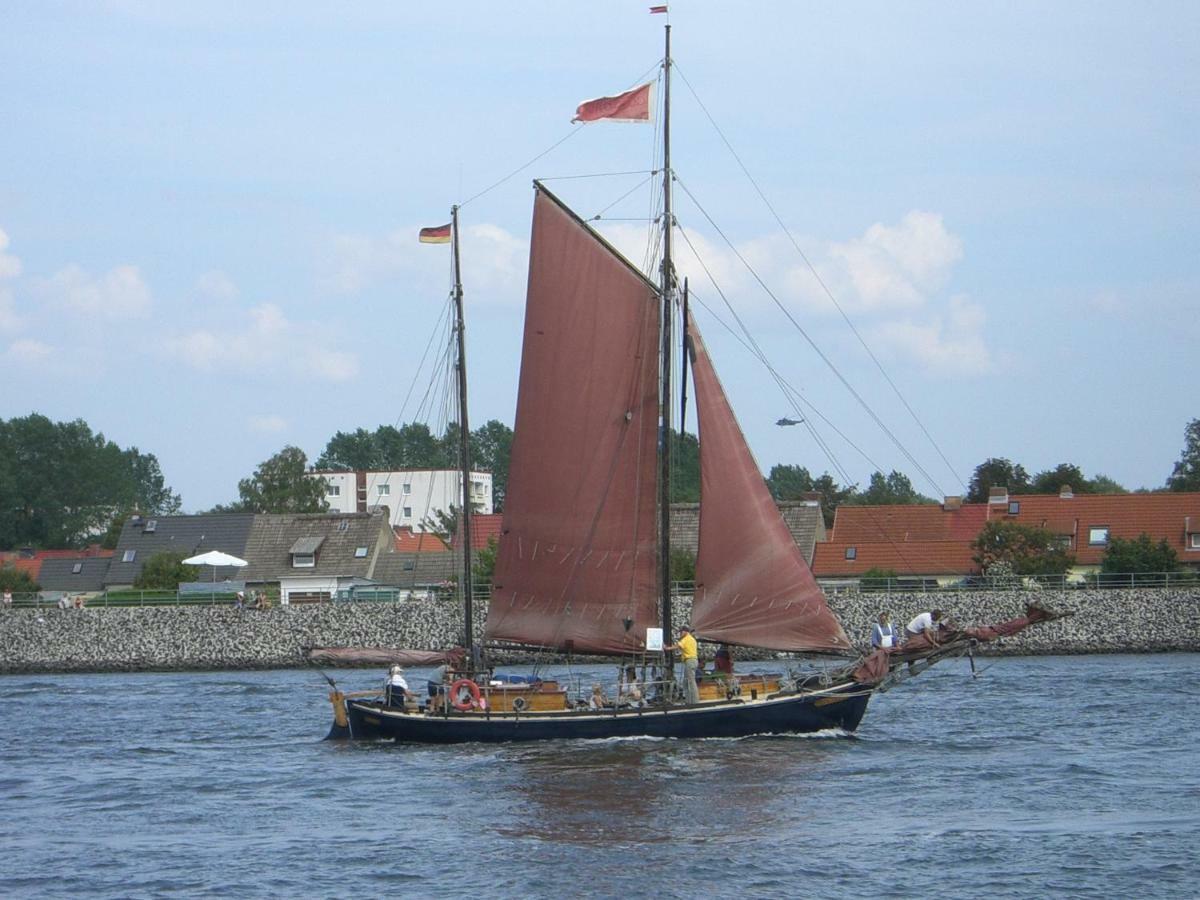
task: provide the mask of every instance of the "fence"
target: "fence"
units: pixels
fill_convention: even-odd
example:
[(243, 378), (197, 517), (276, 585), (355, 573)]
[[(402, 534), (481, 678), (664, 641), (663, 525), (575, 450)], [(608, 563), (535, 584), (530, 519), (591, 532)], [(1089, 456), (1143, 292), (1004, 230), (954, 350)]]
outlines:
[[(827, 594), (855, 592), (912, 593), (1100, 589), (1187, 589), (1200, 587), (1200, 573), (1192, 571), (1145, 573), (1091, 573), (1087, 575), (975, 576), (943, 582), (931, 577), (904, 577), (877, 579), (822, 579), (819, 583)], [(53, 591), (13, 594), (13, 607), (45, 609), (62, 608), (111, 608), (165, 606), (234, 606), (237, 601), (236, 592), (189, 592), (121, 590), (88, 595)], [(329, 599), (290, 601), (294, 603), (341, 602), (362, 603), (401, 602), (419, 598), (433, 602), (457, 602), (454, 590), (436, 591), (381, 586), (372, 589), (341, 592)], [(671, 589), (674, 596), (691, 596), (695, 590), (692, 582), (674, 582)], [(486, 602), (491, 597), (491, 584), (474, 585), (475, 602)], [(266, 589), (266, 605), (273, 606), (281, 602), (278, 589)]]

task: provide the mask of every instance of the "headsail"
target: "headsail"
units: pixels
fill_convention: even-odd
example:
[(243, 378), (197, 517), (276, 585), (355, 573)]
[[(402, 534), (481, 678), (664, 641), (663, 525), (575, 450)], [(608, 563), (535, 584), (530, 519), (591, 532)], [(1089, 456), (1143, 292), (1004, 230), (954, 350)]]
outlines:
[(701, 638), (785, 651), (838, 651), (851, 649), (851, 644), (830, 608), (787, 528), (744, 439), (694, 323), (689, 320), (688, 329), (693, 356), (693, 374), (699, 423), (701, 480), (701, 513), (692, 622)]
[(658, 380), (659, 296), (656, 288), (540, 185), (536, 188), (521, 374), (504, 520), (487, 623), (487, 637), (564, 650), (617, 653), (641, 649), (647, 627), (656, 624), (656, 446), (658, 426)]

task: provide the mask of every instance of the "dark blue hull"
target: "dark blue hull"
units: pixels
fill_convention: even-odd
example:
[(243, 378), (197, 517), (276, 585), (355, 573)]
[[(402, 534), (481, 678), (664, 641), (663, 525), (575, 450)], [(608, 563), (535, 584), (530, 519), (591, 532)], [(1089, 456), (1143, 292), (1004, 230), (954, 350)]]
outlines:
[(430, 743), (505, 742), (626, 737), (685, 738), (738, 737), (762, 734), (808, 733), (830, 729), (855, 730), (864, 715), (871, 692), (860, 685), (850, 685), (830, 691), (746, 702), (726, 702), (701, 705), (602, 712), (592, 711), (493, 715), (452, 713), (448, 715), (409, 714), (374, 702), (345, 701), (351, 737), (358, 739), (393, 739), (401, 742)]

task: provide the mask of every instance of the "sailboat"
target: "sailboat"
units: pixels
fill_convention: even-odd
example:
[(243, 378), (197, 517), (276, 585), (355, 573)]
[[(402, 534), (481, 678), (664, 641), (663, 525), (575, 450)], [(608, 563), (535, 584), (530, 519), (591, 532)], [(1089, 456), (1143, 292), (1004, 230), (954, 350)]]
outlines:
[[(465, 658), (452, 682), (426, 703), (392, 706), (383, 698), (332, 693), (335, 721), (329, 737), (382, 738), (428, 743), (487, 742), (626, 737), (692, 738), (857, 729), (873, 693), (944, 657), (964, 654), (980, 637), (957, 631), (925, 648), (860, 658), (828, 604), (770, 495), (729, 404), (671, 264), (670, 31), (667, 25), (664, 64), (663, 262), (655, 284), (541, 183), (535, 181), (529, 274), (518, 399), (506, 503), (482, 648), (475, 646), (471, 616), (470, 503), (462, 503)], [(669, 447), (674, 400), (672, 363), (677, 316), (684, 322), (681, 358), (691, 367), (698, 422), (701, 478), (699, 541), (691, 625), (699, 639), (786, 653), (845, 656), (845, 664), (817, 674), (731, 676), (704, 682), (698, 701), (688, 702), (675, 679), (671, 637), (676, 633), (670, 588)], [(512, 682), (494, 678), (482, 651), (499, 644), (561, 654), (615, 656), (640, 667), (639, 687), (609, 707), (579, 707), (554, 679)], [(464, 326), (457, 250), (458, 208), (452, 211), (464, 487), (468, 480)]]

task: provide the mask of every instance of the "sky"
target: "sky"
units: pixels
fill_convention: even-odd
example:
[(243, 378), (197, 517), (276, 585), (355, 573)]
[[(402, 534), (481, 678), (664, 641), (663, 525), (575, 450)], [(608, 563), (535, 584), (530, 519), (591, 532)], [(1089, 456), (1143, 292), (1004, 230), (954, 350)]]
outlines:
[[(418, 365), (443, 311), (450, 284), (447, 248), (416, 243), (416, 232), (461, 208), (472, 422), (514, 420), (533, 178), (541, 178), (635, 259), (645, 241), (646, 175), (653, 164), (654, 126), (569, 122), (578, 103), (653, 79), (668, 16), (648, 14), (649, 2), (261, 3), (52, 2), (7, 5), (0, 20), (0, 419), (41, 413), (59, 422), (81, 418), (118, 444), (154, 454), (189, 512), (236, 499), (237, 481), (286, 444), (317, 458), (334, 432), (408, 420), (423, 389)], [(983, 459), (1003, 455), (1034, 473), (1067, 461), (1132, 488), (1162, 486), (1183, 447), (1184, 426), (1200, 413), (1193, 391), (1200, 341), (1200, 53), (1200, 4), (1181, 3), (678, 2), (672, 3), (672, 155), (678, 222), (705, 265), (677, 238), (708, 346), (761, 468), (788, 462), (864, 485), (874, 469), (904, 471), (925, 495), (957, 494)], [(804, 403), (794, 408), (767, 371), (720, 323), (733, 319), (723, 296)], [(798, 413), (815, 429), (774, 425)]]

